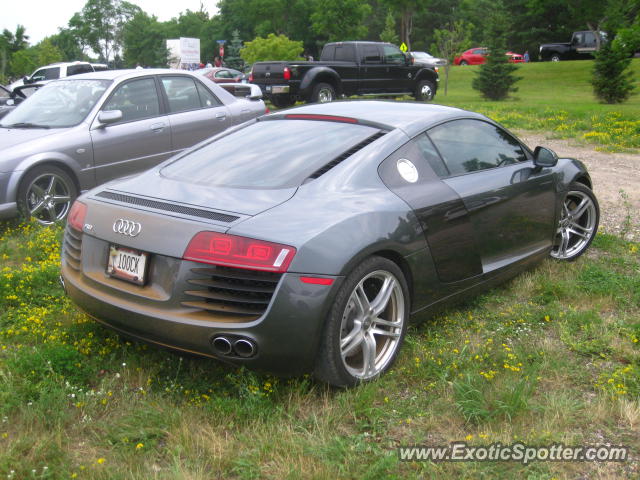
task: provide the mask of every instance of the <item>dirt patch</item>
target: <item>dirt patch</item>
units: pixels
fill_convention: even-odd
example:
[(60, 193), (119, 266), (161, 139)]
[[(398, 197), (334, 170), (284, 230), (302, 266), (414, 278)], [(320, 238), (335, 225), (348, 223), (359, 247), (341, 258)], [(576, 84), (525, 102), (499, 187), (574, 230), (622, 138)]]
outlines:
[(600, 229), (608, 233), (623, 234), (627, 240), (640, 241), (640, 154), (620, 153), (609, 153), (596, 151), (594, 146), (580, 143), (576, 140), (554, 139), (548, 138), (545, 134), (522, 131), (517, 133), (525, 143), (533, 149), (536, 145), (542, 145), (552, 149), (561, 157), (567, 157), (579, 159), (586, 165), (593, 181), (594, 190), (601, 207)]

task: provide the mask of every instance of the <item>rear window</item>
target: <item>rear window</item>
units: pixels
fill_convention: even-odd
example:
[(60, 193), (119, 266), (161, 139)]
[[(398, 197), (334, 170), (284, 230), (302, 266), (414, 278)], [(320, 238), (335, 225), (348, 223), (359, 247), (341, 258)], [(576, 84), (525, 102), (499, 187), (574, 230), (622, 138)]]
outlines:
[(310, 120), (269, 120), (255, 123), (227, 135), (179, 159), (163, 168), (161, 172), (166, 177), (198, 184), (239, 188), (285, 188), (298, 186), (315, 171), (359, 143), (378, 132), (375, 128), (361, 125)]

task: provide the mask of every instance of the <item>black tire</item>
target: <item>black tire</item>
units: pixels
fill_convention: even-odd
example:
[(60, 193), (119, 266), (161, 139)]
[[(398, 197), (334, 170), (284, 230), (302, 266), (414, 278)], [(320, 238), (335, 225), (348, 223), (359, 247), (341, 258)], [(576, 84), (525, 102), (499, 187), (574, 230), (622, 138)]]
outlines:
[(425, 80), (421, 81), (417, 84), (414, 96), (417, 101), (430, 101), (434, 98), (435, 94), (435, 85), (430, 81)]
[(311, 103), (327, 103), (336, 100), (336, 92), (333, 86), (329, 84), (320, 82), (313, 89), (310, 99)]
[(467, 66), (468, 64), (468, 62), (464, 60), (461, 60), (459, 65), (462, 66)]
[(270, 98), (271, 103), (277, 108), (286, 108), (291, 106), (295, 104), (295, 99), (294, 99), (288, 95), (275, 95)]
[[(347, 276), (337, 295), (326, 322), (316, 362), (314, 375), (319, 380), (337, 387), (350, 387), (362, 382), (374, 380), (390, 368), (394, 362), (401, 347), (406, 332), (410, 308), (410, 300), (408, 286), (401, 269), (389, 259), (375, 256), (366, 259)], [(382, 286), (387, 286), (388, 294), (386, 302), (382, 290)], [(366, 352), (374, 352), (367, 363)], [(370, 341), (376, 346), (372, 350)], [(361, 315), (366, 309), (367, 315)]]
[(569, 187), (563, 198), (561, 214), (551, 254), (552, 257), (558, 260), (572, 261), (578, 258), (587, 250), (597, 233), (600, 212), (598, 201), (591, 189), (581, 183), (573, 182)]
[(26, 218), (33, 217), (39, 224), (48, 225), (64, 221), (73, 203), (78, 195), (78, 190), (76, 184), (67, 172), (53, 165), (44, 165), (30, 170), (21, 181), (18, 191), (17, 203), (21, 215)]

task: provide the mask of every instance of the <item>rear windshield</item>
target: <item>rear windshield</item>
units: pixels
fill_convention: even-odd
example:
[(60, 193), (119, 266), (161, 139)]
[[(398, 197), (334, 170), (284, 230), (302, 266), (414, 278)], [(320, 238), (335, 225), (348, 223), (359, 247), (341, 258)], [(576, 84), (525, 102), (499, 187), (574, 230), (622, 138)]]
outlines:
[(377, 129), (363, 125), (311, 120), (269, 120), (255, 123), (234, 132), (188, 154), (163, 168), (161, 172), (166, 177), (198, 184), (239, 188), (282, 188), (298, 186), (315, 171), (359, 143), (376, 133)]

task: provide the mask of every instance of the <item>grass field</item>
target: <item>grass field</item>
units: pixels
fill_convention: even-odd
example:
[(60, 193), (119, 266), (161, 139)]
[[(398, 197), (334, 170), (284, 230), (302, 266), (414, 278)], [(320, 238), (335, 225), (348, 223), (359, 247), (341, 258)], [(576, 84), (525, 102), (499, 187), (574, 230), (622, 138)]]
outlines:
[[(630, 446), (636, 460), (640, 452), (640, 244), (600, 233), (588, 254), (572, 264), (547, 260), (533, 270), (496, 289), (411, 328), (396, 366), (379, 381), (346, 391), (333, 391), (306, 378), (282, 379), (225, 366), (214, 361), (182, 357), (121, 338), (88, 319), (69, 302), (58, 285), (60, 229), (6, 221), (0, 224), (0, 479), (161, 479), (402, 478), (615, 479), (640, 477), (640, 463), (535, 462), (526, 466), (513, 462), (432, 463), (399, 461), (398, 445), (445, 445), (452, 441), (465, 441), (474, 446), (523, 442), (530, 445), (601, 445), (607, 443)], [(563, 108), (569, 118), (582, 118), (590, 112), (559, 89), (555, 102), (551, 92), (529, 102), (529, 87), (549, 91), (550, 71), (564, 72), (563, 90), (570, 84), (570, 64), (524, 65), (542, 79), (522, 81), (519, 98), (497, 107), (465, 91), (474, 68), (455, 70), (448, 100), (474, 108), (526, 110), (541, 117), (547, 108)], [(615, 112), (632, 117), (639, 107), (636, 101), (611, 109), (591, 102), (595, 116)], [(638, 212), (628, 212), (634, 222)]]
[(448, 94), (444, 94), (445, 71), (440, 74), (441, 80), (435, 102), (481, 112), (511, 128), (551, 131), (558, 137), (574, 137), (601, 145), (603, 149), (617, 151), (640, 148), (640, 59), (632, 59), (632, 70), (635, 79), (636, 93), (628, 102), (616, 105), (601, 104), (596, 101), (590, 81), (594, 61), (578, 61), (534, 63), (522, 64), (516, 74), (522, 78), (516, 85), (518, 91), (508, 100), (501, 102), (488, 101), (481, 98), (479, 92), (471, 88), (471, 83), (480, 66), (454, 67), (450, 68)]

